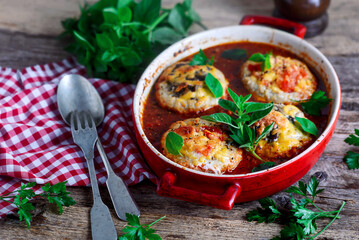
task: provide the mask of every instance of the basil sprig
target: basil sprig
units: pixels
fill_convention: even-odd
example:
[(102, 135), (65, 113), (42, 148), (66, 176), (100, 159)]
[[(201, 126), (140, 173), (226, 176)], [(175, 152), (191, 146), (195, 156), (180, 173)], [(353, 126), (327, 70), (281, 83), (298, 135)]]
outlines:
[(261, 67), (262, 71), (264, 71), (271, 68), (270, 57), (273, 54), (271, 53), (262, 54), (260, 53), (254, 53), (249, 59), (249, 60), (254, 62), (261, 63)]
[(200, 21), (200, 17), (191, 6), (193, 0), (185, 0), (181, 3), (177, 3), (172, 9), (161, 9), (161, 0), (101, 0), (92, 5), (86, 3), (81, 9), (81, 14), (78, 19), (70, 18), (63, 21), (62, 24), (65, 31), (60, 35), (70, 37), (70, 43), (65, 50), (69, 52), (75, 56), (80, 64), (86, 66), (88, 75), (123, 82), (136, 82), (139, 75), (152, 60), (156, 55), (169, 45), (187, 36), (189, 28), (195, 23), (203, 27)]
[(315, 136), (319, 135), (318, 134), (318, 130), (316, 126), (313, 122), (306, 118), (295, 117), (295, 118), (305, 132), (309, 133)]
[(214, 56), (211, 57), (211, 59), (208, 58), (202, 50), (201, 48), (198, 53), (194, 55), (192, 59), (189, 64), (190, 65), (192, 66), (197, 65), (210, 65), (212, 66), (214, 62)]
[(267, 115), (273, 108), (273, 103), (246, 102), (250, 99), (251, 95), (244, 96), (239, 96), (228, 87), (228, 92), (233, 102), (229, 101), (230, 100), (219, 99), (219, 105), (223, 108), (232, 112), (234, 116), (233, 117), (225, 113), (216, 113), (209, 115), (201, 117), (202, 119), (213, 122), (223, 123), (228, 125), (230, 129), (231, 133), (230, 137), (239, 144), (239, 147), (244, 149), (249, 152), (258, 159), (263, 160), (254, 152), (260, 140), (263, 138), (273, 129), (274, 123), (271, 124), (264, 129), (260, 136), (256, 137), (255, 129), (249, 127), (257, 121), (261, 119)]
[(168, 133), (166, 137), (166, 141), (165, 143), (167, 151), (171, 154), (176, 155), (181, 155), (180, 151), (183, 145), (183, 139), (180, 135), (172, 131)]

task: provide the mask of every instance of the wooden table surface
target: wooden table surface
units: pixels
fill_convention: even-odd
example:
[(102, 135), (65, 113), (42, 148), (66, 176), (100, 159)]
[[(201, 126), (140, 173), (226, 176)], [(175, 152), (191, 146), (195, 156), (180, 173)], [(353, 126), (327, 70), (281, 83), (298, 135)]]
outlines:
[[(341, 111), (335, 132), (324, 153), (317, 163), (302, 180), (307, 181), (314, 173), (321, 173), (325, 180), (320, 184), (326, 189), (317, 200), (320, 207), (329, 210), (337, 210), (343, 200), (347, 202), (341, 214), (341, 219), (336, 221), (321, 235), (320, 239), (359, 239), (359, 170), (349, 170), (343, 161), (343, 157), (348, 150), (355, 150), (355, 148), (345, 144), (344, 140), (355, 128), (359, 128), (359, 78), (359, 2), (355, 0), (336, 0), (331, 2), (329, 10), (330, 23), (325, 32), (321, 35), (307, 40), (326, 55), (338, 73), (341, 82), (343, 98)], [(164, 239), (268, 239), (279, 234), (280, 226), (276, 224), (261, 224), (246, 221), (245, 214), (259, 205), (257, 201), (235, 205), (231, 211), (221, 210), (168, 198), (158, 196), (152, 183), (146, 181), (130, 188), (142, 212), (141, 223), (149, 223), (166, 214), (165, 219), (155, 225), (159, 235)], [(63, 50), (64, 44), (55, 38), (62, 31), (60, 21), (68, 17), (79, 16), (78, 0), (61, 0), (57, 1), (37, 0), (26, 1), (20, 0), (0, 0), (0, 66), (18, 68), (61, 60), (69, 55)], [(78, 204), (64, 209), (63, 215), (57, 215), (46, 206), (34, 219), (30, 229), (26, 229), (24, 222), (19, 223), (16, 219), (8, 218), (0, 220), (0, 239), (91, 239), (90, 226), (90, 208), (92, 204), (91, 188), (71, 187), (69, 191)], [(244, 14), (252, 14), (271, 15), (274, 7), (272, 1), (264, 0), (195, 0), (193, 4), (201, 16), (204, 24), (210, 28), (237, 24)], [(117, 230), (119, 234), (126, 223), (121, 221), (116, 217), (106, 190), (102, 189), (105, 203), (110, 207)], [(167, 7), (174, 5), (178, 0), (164, 0), (163, 5)], [(282, 192), (271, 197), (277, 200), (287, 194)], [(328, 221), (323, 220), (318, 223), (320, 230)], [(199, 27), (193, 27), (192, 32), (200, 31)]]

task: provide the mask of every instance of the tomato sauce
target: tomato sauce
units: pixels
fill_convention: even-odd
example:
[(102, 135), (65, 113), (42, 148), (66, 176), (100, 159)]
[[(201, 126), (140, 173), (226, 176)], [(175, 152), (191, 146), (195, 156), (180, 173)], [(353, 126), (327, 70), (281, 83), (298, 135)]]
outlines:
[[(214, 57), (215, 61), (213, 65), (224, 73), (229, 82), (229, 88), (230, 88), (239, 95), (248, 95), (249, 93), (244, 87), (239, 76), (242, 64), (254, 53), (261, 53), (263, 54), (271, 52), (275, 55), (280, 55), (286, 57), (290, 57), (298, 59), (304, 62), (301, 58), (288, 51), (276, 46), (269, 44), (246, 42), (239, 42), (215, 46), (204, 50), (203, 51), (208, 58)], [(218, 112), (223, 112), (222, 108), (218, 106), (197, 114), (180, 114), (160, 107), (155, 98), (155, 89), (153, 86), (146, 102), (143, 117), (143, 128), (147, 137), (156, 149), (162, 152), (160, 141), (162, 136), (169, 128), (171, 124), (177, 121), (203, 116)], [(261, 161), (255, 158), (245, 151), (243, 151), (243, 159), (234, 171), (224, 174), (239, 174), (251, 172), (252, 168), (262, 163)], [(221, 57), (222, 52), (231, 49), (245, 49), (247, 52), (247, 58), (240, 60), (232, 60)], [(329, 107), (323, 110), (324, 114), (321, 116), (305, 116), (315, 123), (319, 131), (319, 134), (324, 130), (327, 124), (329, 112)], [(326, 91), (324, 83), (316, 72), (308, 65), (311, 71), (316, 77), (318, 81), (318, 90)], [(289, 159), (276, 159), (275, 161), (277, 165)], [(182, 60), (191, 60), (193, 56), (190, 56)], [(303, 151), (310, 146), (305, 146), (299, 150)], [(252, 97), (249, 101), (255, 101)], [(289, 88), (291, 86), (284, 86)]]

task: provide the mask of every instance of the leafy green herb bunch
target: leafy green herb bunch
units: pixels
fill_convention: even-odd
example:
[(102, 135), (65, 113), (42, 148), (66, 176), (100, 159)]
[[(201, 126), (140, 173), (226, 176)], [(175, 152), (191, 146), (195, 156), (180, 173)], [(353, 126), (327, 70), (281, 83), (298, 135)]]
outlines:
[(172, 9), (165, 9), (161, 8), (161, 0), (143, 0), (139, 1), (129, 0), (102, 0), (92, 5), (85, 4), (81, 11), (79, 19), (70, 18), (63, 21), (62, 24), (65, 30), (60, 37), (70, 36), (70, 44), (64, 49), (75, 56), (80, 64), (86, 66), (88, 75), (103, 78), (124, 82), (129, 82), (136, 83), (138, 76), (155, 56), (158, 52), (162, 50), (167, 46), (187, 36), (189, 28), (195, 23), (201, 24), (199, 15), (191, 8), (192, 0), (184, 0), (184, 2), (176, 4)]

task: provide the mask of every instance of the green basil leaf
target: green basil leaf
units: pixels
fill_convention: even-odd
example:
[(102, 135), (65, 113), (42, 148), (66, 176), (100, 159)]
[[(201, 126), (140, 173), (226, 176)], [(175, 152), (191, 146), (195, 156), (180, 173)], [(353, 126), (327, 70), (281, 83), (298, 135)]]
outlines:
[(253, 113), (252, 112), (251, 119), (248, 124), (250, 126), (257, 121), (258, 121), (269, 114), (272, 111), (273, 107), (274, 106), (270, 107), (269, 107), (260, 111), (257, 111)]
[(153, 23), (159, 16), (160, 14), (161, 4), (161, 0), (141, 0), (136, 6), (134, 10), (134, 19), (137, 21), (149, 24)]
[(256, 172), (268, 169), (274, 167), (276, 164), (273, 162), (265, 162), (263, 163), (262, 163), (252, 169), (252, 172)]
[(176, 155), (181, 155), (180, 151), (183, 145), (183, 139), (181, 136), (174, 132), (169, 132), (166, 137), (166, 143), (165, 143), (167, 151), (171, 154)]
[(117, 9), (119, 9), (127, 6), (132, 2), (134, 1), (132, 0), (118, 0), (117, 3)]
[(100, 58), (102, 62), (106, 63), (111, 62), (117, 58), (117, 55), (113, 54), (112, 52), (106, 51), (101, 55), (101, 58)]
[(118, 11), (113, 7), (107, 7), (109, 8), (105, 8), (102, 10), (104, 21), (105, 23), (110, 24), (116, 25), (120, 20), (119, 18)]
[(264, 62), (265, 60), (265, 56), (263, 54), (259, 53), (256, 53), (252, 55), (249, 59), (250, 61), (257, 62)]
[(296, 117), (295, 118), (305, 132), (309, 133), (316, 136), (318, 135), (318, 130), (316, 126), (313, 122), (308, 119), (304, 118)]
[(73, 30), (73, 34), (75, 38), (78, 42), (80, 45), (81, 46), (86, 49), (93, 51), (95, 51), (94, 47), (92, 46), (80, 32), (74, 31)]
[(252, 102), (247, 102), (243, 104), (246, 110), (246, 113), (250, 113), (264, 110), (268, 108), (272, 108), (273, 107), (273, 103), (268, 103)]
[(166, 27), (161, 27), (153, 31), (152, 36), (152, 41), (154, 42), (158, 42), (164, 45), (169, 45), (182, 39), (182, 35), (178, 33), (174, 30), (172, 28)]
[(238, 49), (232, 49), (226, 50), (221, 53), (221, 57), (226, 59), (235, 60), (243, 60), (247, 58), (247, 51), (244, 49), (240, 49), (236, 48)]
[(274, 122), (270, 124), (271, 125), (266, 126), (262, 133), (260, 135), (255, 142), (255, 144), (256, 144), (269, 133), (272, 131), (274, 124)]
[(207, 57), (202, 50), (201, 48), (198, 53), (194, 55), (192, 59), (189, 64), (190, 65), (213, 65), (214, 59), (214, 57), (213, 57), (210, 59), (207, 58)]
[(96, 42), (100, 49), (105, 50), (109, 50), (113, 49), (113, 44), (109, 36), (105, 33), (100, 33), (102, 34), (96, 34)]
[(169, 24), (171, 24), (174, 29), (175, 29), (183, 35), (186, 35), (187, 30), (186, 27), (189, 24), (185, 22), (188, 21), (189, 21), (186, 17), (184, 12), (180, 5), (178, 4), (170, 11), (168, 19)]
[(131, 21), (132, 17), (132, 12), (130, 8), (128, 7), (124, 7), (119, 9), (118, 8), (117, 12), (120, 23), (121, 22), (127, 23)]
[(264, 63), (265, 65), (264, 69), (261, 70), (266, 70), (271, 68), (270, 58), (270, 54), (265, 54), (265, 59)]
[(136, 66), (141, 64), (142, 63), (142, 59), (135, 51), (131, 49), (127, 49), (120, 57), (122, 63), (124, 67), (128, 66), (128, 67), (132, 66)]
[(234, 113), (236, 113), (236, 112), (238, 109), (236, 105), (237, 104), (235, 104), (232, 102), (228, 100), (223, 99), (219, 99), (219, 106), (220, 106), (224, 109), (228, 110)]
[[(107, 71), (108, 70), (107, 66), (107, 62), (106, 64), (102, 59), (102, 58), (104, 54), (101, 56), (96, 56), (94, 62), (94, 64), (96, 72), (101, 73), (103, 73)], [(108, 56), (103, 57), (107, 59)], [(107, 56), (107, 53), (106, 54)]]
[(214, 77), (211, 73), (208, 73), (205, 78), (205, 82), (207, 86), (214, 96), (215, 98), (219, 98), (223, 96), (223, 88), (221, 84), (218, 79)]

